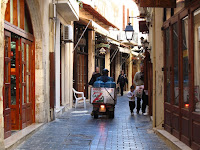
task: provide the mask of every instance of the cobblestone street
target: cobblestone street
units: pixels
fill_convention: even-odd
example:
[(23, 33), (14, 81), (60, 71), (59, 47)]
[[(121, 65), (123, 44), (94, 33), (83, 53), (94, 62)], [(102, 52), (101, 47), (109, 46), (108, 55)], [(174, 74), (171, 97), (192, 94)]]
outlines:
[(45, 125), (37, 132), (34, 135), (17, 147), (18, 150), (56, 150), (60, 150), (64, 149), (69, 150), (97, 150), (95, 149), (102, 150), (120, 150), (124, 149), (129, 150), (165, 150), (169, 149), (159, 137), (153, 132), (150, 117), (135, 113), (134, 116), (131, 116), (129, 111), (128, 100), (126, 96), (118, 97), (118, 100), (115, 111), (115, 119), (108, 119), (104, 116), (98, 118), (100, 119), (93, 119), (90, 114), (92, 109), (92, 105), (88, 103), (86, 111), (80, 107), (75, 110), (74, 108), (69, 111), (65, 113), (59, 118), (54, 121), (49, 123)]

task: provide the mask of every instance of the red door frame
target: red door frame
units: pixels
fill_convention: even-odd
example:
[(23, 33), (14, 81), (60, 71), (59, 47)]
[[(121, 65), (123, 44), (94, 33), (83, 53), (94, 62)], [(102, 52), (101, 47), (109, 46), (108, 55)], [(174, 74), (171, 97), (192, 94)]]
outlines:
[[(10, 107), (11, 103), (11, 77), (10, 79), (11, 71), (11, 61), (10, 57), (11, 53), (11, 44), (10, 46), (11, 40), (11, 33), (6, 31), (4, 31), (4, 36), (8, 38), (8, 45), (6, 45), (4, 45), (4, 79), (3, 96), (3, 108), (4, 124), (4, 138), (6, 138), (10, 136), (11, 134), (11, 111)], [(9, 79), (6, 79), (6, 69), (7, 69), (7, 77)], [(7, 46), (8, 50), (7, 48), (7, 56), (6, 53), (6, 46)], [(8, 63), (8, 68), (7, 68), (6, 67), (6, 63)], [(7, 88), (8, 90), (8, 91), (6, 90)], [(6, 44), (6, 42), (4, 43)]]

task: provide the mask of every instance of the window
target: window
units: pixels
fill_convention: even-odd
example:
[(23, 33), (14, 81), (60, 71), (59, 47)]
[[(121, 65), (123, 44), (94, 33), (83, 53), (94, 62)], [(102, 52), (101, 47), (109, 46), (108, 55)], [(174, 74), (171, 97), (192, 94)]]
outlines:
[(188, 42), (188, 16), (182, 19), (182, 47), (183, 66), (183, 102), (184, 106), (182, 107), (189, 108), (188, 106), (189, 102), (189, 59)]
[(176, 22), (173, 26), (173, 53), (174, 69), (174, 95), (175, 105), (178, 105), (179, 103), (179, 62), (178, 55), (179, 57), (178, 48), (178, 25)]
[(199, 75), (200, 71), (199, 69), (200, 59), (200, 36), (199, 38), (200, 34), (199, 35), (200, 27), (200, 19), (199, 21), (200, 15), (200, 9), (199, 9), (194, 12), (194, 87), (195, 85), (194, 90), (194, 105), (195, 111), (200, 113), (200, 99), (199, 95), (200, 89), (199, 90), (200, 80), (200, 73)]

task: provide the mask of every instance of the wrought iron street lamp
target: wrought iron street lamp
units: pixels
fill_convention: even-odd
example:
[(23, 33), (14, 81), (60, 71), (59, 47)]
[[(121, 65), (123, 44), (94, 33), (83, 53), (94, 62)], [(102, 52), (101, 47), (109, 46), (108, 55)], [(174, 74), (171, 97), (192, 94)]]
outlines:
[(130, 22), (129, 24), (128, 22), (128, 24), (125, 29), (126, 30), (124, 30), (126, 35), (126, 39), (130, 42), (133, 38), (134, 32), (133, 27)]

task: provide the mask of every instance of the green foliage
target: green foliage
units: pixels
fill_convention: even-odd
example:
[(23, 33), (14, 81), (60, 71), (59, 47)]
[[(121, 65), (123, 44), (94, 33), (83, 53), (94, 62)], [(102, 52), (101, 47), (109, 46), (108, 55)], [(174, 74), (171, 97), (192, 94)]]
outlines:
[(82, 8), (83, 8), (83, 2), (80, 0), (75, 0), (79, 3), (79, 7)]

